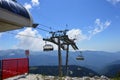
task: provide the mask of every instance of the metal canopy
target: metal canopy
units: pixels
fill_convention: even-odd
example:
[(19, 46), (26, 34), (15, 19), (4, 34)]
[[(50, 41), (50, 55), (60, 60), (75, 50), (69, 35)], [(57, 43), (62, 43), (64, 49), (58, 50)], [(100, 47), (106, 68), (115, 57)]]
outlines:
[(25, 8), (20, 4), (15, 1), (11, 0), (0, 0), (0, 32), (8, 31), (11, 30), (18, 29), (24, 27), (31, 27), (36, 25), (33, 25), (33, 20), (28, 10)]

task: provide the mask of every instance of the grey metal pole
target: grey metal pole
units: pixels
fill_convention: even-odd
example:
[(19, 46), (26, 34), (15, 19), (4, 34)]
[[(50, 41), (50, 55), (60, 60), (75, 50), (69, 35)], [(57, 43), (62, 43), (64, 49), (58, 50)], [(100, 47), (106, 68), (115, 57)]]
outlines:
[(68, 63), (69, 59), (68, 61), (69, 53), (68, 55), (69, 51), (69, 45), (67, 45), (66, 54), (66, 76), (68, 76)]
[(61, 50), (61, 46), (60, 41), (60, 37), (58, 37), (58, 56), (59, 68), (59, 80), (61, 80), (62, 76), (62, 63)]

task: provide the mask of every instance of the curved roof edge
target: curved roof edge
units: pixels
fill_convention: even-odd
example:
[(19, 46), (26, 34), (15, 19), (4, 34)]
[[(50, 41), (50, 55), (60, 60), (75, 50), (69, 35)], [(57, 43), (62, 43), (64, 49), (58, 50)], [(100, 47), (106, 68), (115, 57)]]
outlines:
[(24, 9), (26, 8), (16, 2), (11, 0), (0, 0), (0, 8), (2, 8), (9, 11), (13, 13), (21, 16), (29, 19), (31, 18), (31, 15), (30, 15), (28, 10), (26, 9)]

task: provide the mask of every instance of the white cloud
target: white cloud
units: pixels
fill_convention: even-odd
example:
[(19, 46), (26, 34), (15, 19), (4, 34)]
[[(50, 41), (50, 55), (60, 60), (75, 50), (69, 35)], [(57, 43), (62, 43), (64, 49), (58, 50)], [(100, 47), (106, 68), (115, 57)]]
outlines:
[[(26, 28), (26, 29), (20, 32), (19, 31), (15, 37), (15, 38), (19, 40), (17, 46), (16, 44), (14, 48), (23, 49), (27, 49), (35, 51), (43, 50), (43, 45), (44, 47), (45, 43), (42, 38), (42, 37), (38, 32), (37, 30), (32, 30), (32, 28)], [(67, 33), (70, 38), (70, 39), (74, 39), (74, 38), (78, 40), (76, 41), (80, 41), (86, 39), (86, 35), (84, 35), (80, 29), (73, 29), (71, 30), (67, 32), (69, 33)], [(58, 46), (57, 48), (57, 45), (53, 44), (54, 43), (47, 42), (47, 44), (52, 44), (54, 48), (54, 50), (57, 50)]]
[(106, 0), (109, 2), (113, 4), (114, 5), (118, 4), (119, 2), (120, 4), (120, 0)]
[(25, 3), (24, 6), (27, 10), (29, 10), (37, 6), (39, 6), (39, 2), (40, 4), (39, 0), (31, 0), (31, 3)]
[(35, 6), (39, 5), (39, 0), (31, 0), (33, 6)]
[[(42, 37), (38, 32), (37, 30), (32, 30), (32, 28), (26, 28), (26, 29), (20, 32), (17, 32), (19, 33), (15, 36), (19, 41), (17, 45), (15, 45), (16, 48), (23, 49), (28, 49), (36, 51), (41, 50), (43, 50), (43, 45), (44, 47), (45, 43), (42, 38)], [(101, 22), (101, 21), (100, 19), (96, 19), (94, 23), (94, 26), (90, 26), (94, 28), (90, 30), (88, 34), (83, 34), (82, 30), (78, 29), (73, 29), (67, 32), (67, 36), (68, 35), (70, 39), (76, 39), (76, 41), (88, 40), (90, 39), (97, 34), (103, 31), (109, 27), (111, 23), (110, 21)], [(57, 49), (57, 46), (55, 44), (51, 44), (53, 45), (55, 50)], [(27, 35), (30, 37), (22, 36), (20, 35)], [(46, 43), (50, 44), (52, 43), (48, 42)], [(34, 37), (36, 38), (33, 38)]]
[[(32, 30), (32, 28), (26, 28), (26, 29), (20, 32), (19, 31), (15, 37), (16, 38), (19, 40), (17, 45), (14, 46), (14, 48), (21, 49), (27, 49), (35, 51), (38, 51), (43, 50), (43, 46), (45, 45), (45, 41), (43, 41), (43, 39), (41, 35), (39, 34), (37, 30)], [(56, 50), (57, 50), (58, 47), (56, 47), (58, 46), (52, 43), (48, 42), (46, 43), (49, 44), (53, 45), (55, 51)]]
[(1, 37), (3, 33), (0, 33), (0, 37)]
[(86, 39), (87, 37), (88, 36), (84, 35), (80, 29), (73, 29), (67, 32), (67, 33), (70, 39), (77, 39), (75, 40), (80, 41)]
[(25, 3), (24, 6), (27, 10), (30, 10), (32, 8), (31, 4), (27, 3)]
[[(25, 30), (20, 32), (15, 36), (19, 41), (17, 45), (16, 44), (16, 48), (23, 49), (27, 49), (36, 51), (41, 50), (43, 49), (44, 41), (42, 40), (42, 36), (38, 34), (38, 31), (36, 30), (32, 30), (32, 28), (26, 28)], [(32, 37), (21, 36), (21, 35), (25, 35), (32, 36)], [(33, 38), (34, 37), (36, 38)]]
[(87, 32), (89, 32), (89, 39), (96, 34), (101, 32), (110, 26), (111, 22), (109, 21), (105, 21), (104, 23), (99, 20), (101, 19), (96, 19), (94, 25), (95, 23), (94, 29)]
[(101, 20), (100, 19), (96, 19), (94, 23), (94, 26), (91, 26), (92, 29), (88, 31), (88, 34), (83, 34), (82, 30), (78, 29), (73, 29), (69, 31), (67, 32), (69, 33), (67, 33), (70, 39), (76, 39), (76, 41), (78, 41), (87, 40), (85, 39), (89, 40), (94, 36), (99, 33), (103, 31), (109, 27), (111, 23), (110, 21), (101, 22)]

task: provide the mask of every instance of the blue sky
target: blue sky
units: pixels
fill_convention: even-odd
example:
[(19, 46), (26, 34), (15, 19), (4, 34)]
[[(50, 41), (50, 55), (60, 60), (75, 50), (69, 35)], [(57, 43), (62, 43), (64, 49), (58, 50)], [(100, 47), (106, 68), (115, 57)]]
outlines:
[[(60, 30), (69, 29), (68, 35), (73, 38), (77, 38), (78, 39), (76, 42), (80, 49), (83, 50), (96, 50), (101, 51), (99, 50), (105, 51), (109, 51), (111, 52), (116, 51), (120, 51), (120, 42), (119, 44), (120, 38), (120, 26), (119, 28), (120, 20), (120, 1), (118, 0), (17, 0), (18, 2), (19, 3), (25, 6), (30, 12), (33, 17), (34, 22), (48, 26), (52, 27), (52, 30)], [(24, 28), (19, 30), (7, 32), (2, 33), (0, 37), (0, 50), (5, 49), (14, 49), (18, 48), (23, 49), (38, 50), (42, 50), (42, 46), (44, 45), (44, 41), (42, 41), (42, 38), (48, 36), (48, 33), (37, 29), (32, 29)], [(31, 36), (37, 37), (39, 38), (34, 38), (26, 37), (18, 35), (16, 34), (32, 35)], [(44, 29), (50, 30), (50, 29), (40, 25), (38, 26)], [(14, 33), (14, 35), (12, 34), (9, 33)], [(66, 24), (68, 25), (66, 28)], [(54, 44), (55, 48), (58, 48), (55, 46)]]

